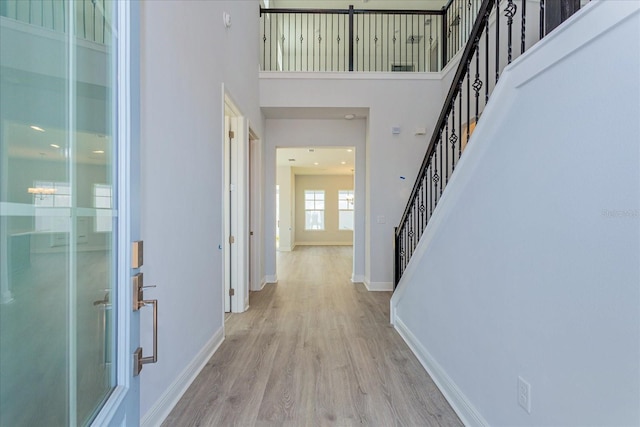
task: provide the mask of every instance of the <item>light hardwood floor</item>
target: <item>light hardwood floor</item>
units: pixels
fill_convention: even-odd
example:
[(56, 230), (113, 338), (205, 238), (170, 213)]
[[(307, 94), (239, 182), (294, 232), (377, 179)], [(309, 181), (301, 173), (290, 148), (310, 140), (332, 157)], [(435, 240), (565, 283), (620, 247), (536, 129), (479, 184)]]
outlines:
[(350, 247), (300, 247), (292, 252), (278, 254), (278, 284), (266, 286), (263, 291), (250, 293), (250, 310), (244, 313), (230, 315), (225, 324), (226, 339), (167, 418), (163, 426), (347, 426), (358, 425), (381, 426), (458, 426), (462, 424), (425, 371), (397, 333), (389, 324), (389, 306), (390, 292), (368, 292), (363, 285), (350, 283), (352, 259)]

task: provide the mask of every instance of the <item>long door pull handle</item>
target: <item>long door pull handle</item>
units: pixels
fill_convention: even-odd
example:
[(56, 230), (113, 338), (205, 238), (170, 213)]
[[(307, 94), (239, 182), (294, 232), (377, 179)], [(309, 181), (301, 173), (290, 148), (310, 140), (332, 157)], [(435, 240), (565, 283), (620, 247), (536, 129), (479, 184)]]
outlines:
[(143, 357), (142, 349), (140, 346), (134, 354), (134, 376), (138, 376), (144, 364), (157, 363), (158, 347), (158, 302), (155, 298), (154, 300), (141, 300), (142, 306), (153, 305), (153, 352), (151, 356)]

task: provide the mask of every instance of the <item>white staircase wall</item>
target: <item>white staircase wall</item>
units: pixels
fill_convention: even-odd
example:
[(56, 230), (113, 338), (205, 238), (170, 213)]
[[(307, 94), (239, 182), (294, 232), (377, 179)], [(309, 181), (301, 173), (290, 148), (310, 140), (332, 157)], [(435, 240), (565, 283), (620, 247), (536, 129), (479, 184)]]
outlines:
[[(392, 322), (411, 346), (467, 425), (517, 426), (640, 425), (640, 1), (594, 1), (506, 69), (423, 238), (392, 299)], [(518, 406), (517, 382), (519, 375), (530, 384), (531, 413)]]

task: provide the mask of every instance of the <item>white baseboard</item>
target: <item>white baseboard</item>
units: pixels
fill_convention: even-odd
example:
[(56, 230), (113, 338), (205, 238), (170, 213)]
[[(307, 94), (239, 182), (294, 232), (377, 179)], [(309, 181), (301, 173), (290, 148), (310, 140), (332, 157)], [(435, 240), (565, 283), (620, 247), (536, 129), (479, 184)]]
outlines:
[(489, 424), (468, 400), (462, 392), (437, 362), (399, 318), (395, 317), (393, 320), (394, 327), (409, 347), (433, 380), (462, 422), (466, 427), (481, 426), (489, 426)]
[(363, 280), (363, 282), (368, 291), (393, 291), (393, 282), (369, 282), (365, 280)]
[(353, 275), (351, 279), (351, 282), (354, 283), (364, 283), (365, 281), (364, 275)]
[(276, 283), (278, 282), (277, 275), (267, 275), (266, 277), (265, 275), (264, 282), (266, 284), (271, 284)]
[(266, 277), (263, 277), (261, 280), (260, 284), (259, 289), (256, 290), (259, 291), (263, 290), (267, 283)]
[(183, 371), (167, 389), (158, 400), (140, 420), (141, 427), (153, 427), (161, 425), (194, 380), (212, 356), (217, 350), (224, 340), (224, 327), (220, 327), (219, 329), (190, 363), (186, 367)]
[(290, 252), (294, 250), (296, 245), (291, 246), (293, 247), (286, 247), (280, 246), (277, 250), (277, 251), (282, 252)]
[(295, 246), (352, 246), (354, 242), (350, 241), (347, 242), (343, 241), (331, 241), (327, 242), (321, 241), (322, 242), (317, 242), (311, 241), (313, 242), (296, 242)]

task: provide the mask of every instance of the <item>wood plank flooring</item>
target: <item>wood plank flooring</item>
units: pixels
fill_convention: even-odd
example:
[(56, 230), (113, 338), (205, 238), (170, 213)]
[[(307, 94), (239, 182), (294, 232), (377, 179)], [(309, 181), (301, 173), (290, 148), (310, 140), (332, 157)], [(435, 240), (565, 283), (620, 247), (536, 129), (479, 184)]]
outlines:
[(362, 284), (352, 284), (350, 280), (352, 261), (352, 247), (298, 247), (292, 253), (278, 253), (278, 282), (250, 295), (250, 309), (246, 312), (229, 316), (225, 324), (226, 339), (165, 421), (162, 426), (458, 426), (462, 424), (425, 371), (389, 322), (389, 306), (390, 292), (368, 292)]

